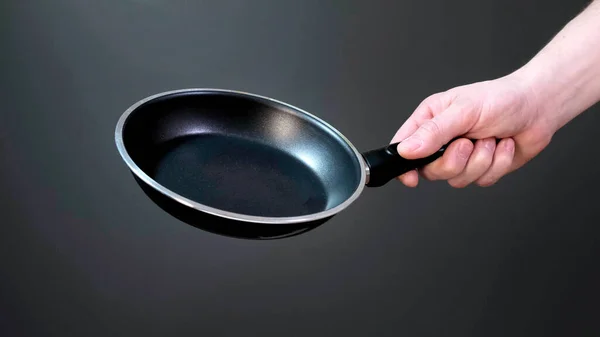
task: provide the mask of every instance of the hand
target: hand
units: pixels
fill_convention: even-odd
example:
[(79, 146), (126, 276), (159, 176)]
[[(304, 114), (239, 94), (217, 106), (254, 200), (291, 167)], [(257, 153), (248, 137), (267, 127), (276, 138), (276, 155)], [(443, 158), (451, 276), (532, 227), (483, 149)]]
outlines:
[[(456, 137), (461, 137), (450, 144), (442, 157), (420, 170), (420, 175), (428, 180), (447, 180), (452, 187), (461, 188), (473, 183), (483, 187), (493, 185), (503, 176), (519, 168), (543, 150), (549, 143), (555, 130), (537, 102), (532, 91), (526, 87), (515, 73), (502, 78), (456, 87), (445, 92), (435, 94), (424, 100), (394, 136), (392, 142), (401, 142), (398, 146), (399, 155), (409, 159), (420, 158), (430, 155)], [(417, 187), (419, 176), (418, 171), (409, 171), (398, 178), (408, 187)], [(469, 139), (476, 139), (475, 144)]]

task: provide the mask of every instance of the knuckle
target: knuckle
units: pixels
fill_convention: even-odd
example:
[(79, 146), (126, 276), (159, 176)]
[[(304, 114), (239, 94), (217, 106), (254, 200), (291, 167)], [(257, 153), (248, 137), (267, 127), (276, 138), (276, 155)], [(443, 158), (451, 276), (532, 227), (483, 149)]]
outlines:
[(432, 169), (428, 167), (425, 167), (424, 169), (420, 171), (420, 175), (425, 179), (431, 181), (437, 180), (438, 178), (436, 177), (438, 177)]
[(486, 179), (482, 180), (478, 180), (476, 183), (478, 186), (483, 187), (489, 187), (493, 185), (494, 185), (495, 181), (493, 180)]
[(454, 164), (446, 164), (442, 169), (442, 175), (447, 178), (453, 177), (461, 173), (462, 169), (458, 165)]
[(447, 94), (444, 92), (440, 92), (431, 95), (426, 98), (422, 103), (425, 105), (429, 106), (433, 115), (435, 115), (443, 110), (444, 106), (448, 104), (446, 104), (447, 99), (446, 98)]
[(467, 119), (467, 120), (471, 118), (472, 117), (474, 112), (480, 110), (478, 106), (474, 100), (472, 98), (468, 97), (461, 97), (454, 102), (456, 109), (457, 115)]
[(422, 101), (422, 104), (429, 105), (435, 104), (439, 99), (440, 95), (440, 93), (435, 93), (428, 96)]
[(448, 160), (440, 167), (440, 171), (441, 175), (447, 178), (453, 177), (456, 176), (462, 172), (464, 167), (460, 166), (458, 162)]
[(470, 99), (466, 98), (465, 98), (455, 104), (457, 105), (457, 110), (459, 113), (459, 115), (465, 115), (471, 112), (473, 109), (474, 104), (473, 103)]
[(437, 135), (441, 134), (442, 131), (440, 126), (435, 119), (431, 119), (421, 125), (421, 129), (425, 132), (433, 136), (437, 136)]
[(494, 164), (497, 168), (496, 170), (499, 171), (503, 172), (508, 169), (508, 168), (511, 164), (513, 159), (512, 156), (506, 155), (507, 154), (503, 155), (499, 155)]
[(451, 186), (455, 188), (463, 188), (467, 186), (468, 186), (469, 183), (463, 180), (449, 180), (448, 183)]
[(493, 153), (486, 151), (479, 151), (473, 156), (471, 165), (478, 171), (484, 170), (485, 171), (491, 164), (493, 160)]
[(443, 171), (441, 170), (441, 166), (439, 161), (430, 164), (424, 167), (421, 171), (421, 175), (427, 180), (432, 181), (439, 180), (443, 179)]
[(431, 94), (424, 99), (424, 101), (431, 103), (434, 103), (441, 102), (446, 95), (446, 92), (440, 91), (442, 92), (439, 92)]
[(476, 184), (482, 187), (489, 187), (497, 183), (501, 176), (499, 175), (494, 174), (492, 175), (487, 175), (483, 177), (482, 177), (476, 181)]
[(480, 147), (482, 150), (482, 152), (486, 152), (492, 154), (495, 152), (496, 148), (496, 139), (494, 138), (489, 138), (481, 140)]

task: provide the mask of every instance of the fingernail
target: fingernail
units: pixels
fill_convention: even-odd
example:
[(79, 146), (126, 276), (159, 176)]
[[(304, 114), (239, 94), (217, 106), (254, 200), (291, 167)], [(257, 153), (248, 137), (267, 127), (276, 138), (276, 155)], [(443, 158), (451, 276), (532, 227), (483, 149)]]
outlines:
[(485, 148), (490, 151), (493, 151), (495, 146), (495, 143), (492, 141), (487, 141), (489, 142), (485, 142)]
[(400, 143), (397, 148), (398, 152), (411, 152), (416, 150), (422, 146), (423, 141), (420, 139), (412, 136), (401, 142)]

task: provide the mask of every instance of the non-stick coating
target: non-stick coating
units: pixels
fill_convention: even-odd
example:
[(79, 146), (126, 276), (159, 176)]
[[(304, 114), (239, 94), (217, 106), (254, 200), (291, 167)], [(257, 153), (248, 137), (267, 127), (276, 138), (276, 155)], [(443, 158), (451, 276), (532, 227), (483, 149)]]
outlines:
[(317, 213), (340, 205), (355, 192), (361, 179), (361, 165), (351, 147), (344, 139), (314, 118), (271, 100), (238, 94), (206, 91), (175, 93), (146, 102), (130, 114), (123, 128), (123, 143), (130, 157), (145, 173), (161, 185), (178, 194), (201, 204), (230, 212), (253, 216), (270, 217), (291, 217)]

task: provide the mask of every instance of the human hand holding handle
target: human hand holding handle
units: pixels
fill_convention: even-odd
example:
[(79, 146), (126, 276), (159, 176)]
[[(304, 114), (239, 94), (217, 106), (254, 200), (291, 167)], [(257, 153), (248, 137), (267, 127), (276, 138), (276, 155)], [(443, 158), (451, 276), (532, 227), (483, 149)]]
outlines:
[(427, 158), (451, 141), (440, 158), (418, 170), (411, 170), (398, 178), (409, 187), (418, 186), (419, 174), (427, 180), (447, 180), (451, 186), (461, 188), (473, 183), (482, 186), (491, 186), (507, 174), (521, 167), (541, 152), (550, 142), (554, 134), (568, 122), (600, 100), (600, 13), (600, 0), (596, 0), (586, 10), (564, 27), (558, 35), (528, 63), (513, 73), (497, 79), (460, 86), (431, 96), (424, 100), (396, 133), (390, 143), (400, 142), (397, 148), (398, 154), (407, 159)]
[[(400, 142), (397, 149), (399, 154), (404, 158), (411, 159), (426, 157), (434, 153), (441, 147), (450, 142), (442, 157), (423, 167), (419, 172), (426, 180), (447, 180), (450, 185), (456, 187), (464, 187), (472, 183), (482, 186), (490, 186), (507, 173), (519, 167), (541, 151), (550, 141), (552, 131), (541, 122), (533, 103), (526, 94), (526, 89), (521, 87), (520, 81), (512, 76), (499, 79), (458, 87), (442, 93), (435, 94), (424, 100), (411, 116), (397, 132), (391, 143)], [(414, 170), (400, 176), (401, 181), (408, 186), (416, 186), (418, 182), (418, 173)]]

